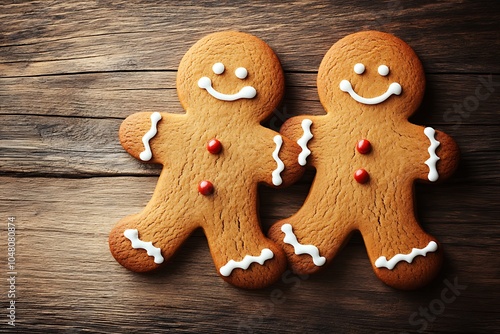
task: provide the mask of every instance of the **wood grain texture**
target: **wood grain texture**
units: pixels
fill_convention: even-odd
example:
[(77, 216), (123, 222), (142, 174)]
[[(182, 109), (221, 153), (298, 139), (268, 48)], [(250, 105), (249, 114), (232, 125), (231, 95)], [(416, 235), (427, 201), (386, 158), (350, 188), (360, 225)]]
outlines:
[[(493, 1), (296, 1), (292, 3), (207, 1), (183, 2), (149, 1), (0, 1), (0, 225), (0, 262), (7, 266), (7, 218), (15, 215), (17, 224), (16, 269), (16, 328), (7, 325), (8, 282), (0, 283), (0, 332), (40, 333), (207, 332), (265, 333), (274, 332), (307, 333), (323, 332), (362, 333), (392, 332), (483, 333), (500, 332), (500, 260), (499, 195), (500, 183), (500, 74), (499, 5)], [(228, 285), (217, 276), (203, 233), (197, 230), (166, 268), (155, 275), (139, 275), (126, 271), (113, 260), (107, 245), (107, 235), (118, 219), (142, 209), (153, 192), (160, 168), (135, 161), (121, 148), (116, 134), (123, 118), (137, 111), (182, 112), (175, 89), (176, 68), (182, 56), (195, 41), (209, 32), (227, 29), (246, 31), (264, 39), (278, 54), (286, 71), (287, 93), (283, 104), (265, 124), (275, 129), (288, 117), (301, 114), (323, 114), (315, 84), (317, 68), (325, 52), (337, 39), (359, 30), (374, 29), (393, 33), (413, 47), (423, 62), (427, 77), (426, 95), (420, 113), (411, 118), (414, 123), (436, 127), (455, 137), (463, 157), (455, 177), (441, 185), (416, 185), (417, 215), (425, 230), (437, 237), (444, 245), (446, 261), (440, 276), (430, 286), (415, 292), (396, 291), (383, 285), (373, 274), (360, 236), (356, 234), (330, 267), (316, 276), (300, 277), (287, 272), (277, 284), (259, 291), (244, 291)], [(276, 220), (290, 216), (299, 209), (315, 176), (311, 170), (295, 185), (281, 191), (260, 187), (260, 212), (264, 231)]]

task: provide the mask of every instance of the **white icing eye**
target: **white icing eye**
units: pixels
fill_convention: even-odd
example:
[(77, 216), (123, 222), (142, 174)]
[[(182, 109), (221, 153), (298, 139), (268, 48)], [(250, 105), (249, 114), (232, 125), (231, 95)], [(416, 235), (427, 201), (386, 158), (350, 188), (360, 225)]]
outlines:
[(378, 73), (382, 76), (387, 76), (389, 74), (389, 70), (388, 66), (384, 65), (380, 65), (378, 68)]
[(356, 63), (354, 67), (354, 71), (355, 73), (360, 75), (360, 74), (364, 73), (365, 69), (365, 66), (361, 63)]
[(236, 69), (235, 72), (236, 77), (238, 77), (240, 79), (245, 79), (247, 77), (248, 73), (247, 69), (243, 67), (240, 67)]
[(224, 64), (223, 64), (219, 62), (217, 63), (215, 63), (212, 67), (212, 69), (214, 73), (219, 75), (223, 73), (225, 69)]

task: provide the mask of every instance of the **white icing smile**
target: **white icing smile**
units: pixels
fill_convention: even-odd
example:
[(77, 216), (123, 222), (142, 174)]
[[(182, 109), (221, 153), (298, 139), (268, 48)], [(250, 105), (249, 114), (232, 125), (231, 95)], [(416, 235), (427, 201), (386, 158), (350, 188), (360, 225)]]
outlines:
[[(205, 76), (200, 78), (198, 82), (199, 87), (206, 90), (211, 96), (217, 99), (224, 101), (233, 101), (244, 98), (246, 99), (250, 99), (255, 97), (257, 92), (255, 88), (251, 86), (245, 86), (240, 89), (240, 91), (234, 94), (225, 94), (213, 89), (211, 79)], [(246, 78), (248, 74), (248, 72), (244, 67), (240, 67), (235, 70), (235, 76), (242, 80)], [(215, 74), (219, 75), (223, 73), (225, 69), (224, 65), (221, 63), (217, 63), (213, 65), (212, 69)]]
[[(353, 88), (351, 83), (347, 80), (341, 80), (339, 87), (343, 92), (347, 92), (352, 98), (358, 102), (369, 105), (372, 105), (381, 103), (388, 99), (392, 95), (400, 95), (402, 91), (402, 88), (400, 84), (396, 82), (391, 83), (388, 88), (386, 92), (378, 96), (371, 98), (366, 98), (361, 96), (355, 92)], [(365, 65), (359, 63), (354, 66), (354, 72), (359, 75), (363, 74), (365, 70)], [(389, 68), (385, 65), (380, 65), (378, 68), (378, 73), (382, 76), (387, 76), (389, 73)]]

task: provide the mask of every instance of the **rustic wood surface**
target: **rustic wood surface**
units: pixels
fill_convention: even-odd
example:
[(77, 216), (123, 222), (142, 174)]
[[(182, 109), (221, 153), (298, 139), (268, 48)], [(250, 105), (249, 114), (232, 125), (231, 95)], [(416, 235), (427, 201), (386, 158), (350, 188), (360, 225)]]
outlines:
[[(225, 2), (208, 0), (192, 2), (144, 1), (0, 1), (0, 258), (2, 278), (0, 285), (0, 332), (38, 333), (123, 332), (156, 333), (166, 331), (215, 333), (222, 332), (261, 333), (279, 332), (302, 333), (325, 332), (341, 333), (408, 332), (481, 333), (500, 332), (499, 190), (500, 116), (500, 5), (498, 1), (297, 1), (290, 3), (239, 1)], [(286, 71), (287, 93), (283, 106), (266, 125), (276, 129), (283, 119), (296, 114), (323, 114), (315, 86), (316, 71), (324, 54), (333, 43), (347, 34), (371, 28), (395, 34), (411, 45), (424, 63), (428, 81), (424, 105), (412, 121), (441, 129), (454, 137), (462, 150), (461, 167), (450, 181), (441, 185), (416, 186), (417, 213), (425, 229), (440, 239), (445, 249), (446, 261), (440, 276), (429, 286), (414, 292), (397, 291), (382, 284), (373, 274), (360, 235), (356, 235), (328, 269), (316, 276), (302, 277), (287, 272), (275, 286), (257, 291), (244, 291), (228, 285), (217, 276), (202, 232), (195, 232), (171, 263), (155, 276), (130, 273), (114, 262), (107, 245), (107, 235), (118, 219), (142, 209), (152, 194), (160, 168), (135, 161), (120, 146), (116, 133), (123, 118), (137, 111), (183, 112), (175, 92), (176, 68), (182, 56), (193, 43), (207, 33), (227, 29), (246, 31), (263, 39), (276, 51)], [(264, 230), (279, 218), (291, 216), (302, 204), (315, 173), (309, 171), (299, 183), (285, 190), (261, 189), (261, 214)], [(7, 218), (16, 217), (16, 327), (8, 325), (9, 289), (7, 259)]]

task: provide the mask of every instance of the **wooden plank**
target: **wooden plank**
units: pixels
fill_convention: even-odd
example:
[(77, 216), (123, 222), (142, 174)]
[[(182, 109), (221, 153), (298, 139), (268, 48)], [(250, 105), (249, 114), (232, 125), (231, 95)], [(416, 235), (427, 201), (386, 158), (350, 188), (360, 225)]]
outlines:
[[(0, 79), (0, 114), (29, 114), (59, 116), (70, 116), (104, 118), (123, 118), (137, 111), (164, 111), (181, 113), (183, 110), (179, 102), (175, 88), (176, 72), (124, 72), (120, 73), (102, 73), (40, 77)], [(53, 101), (58, 101), (57, 105)]]
[[(176, 72), (156, 72), (136, 72), (98, 73), (42, 77), (0, 78), (0, 114), (67, 116), (102, 118), (123, 118), (137, 111), (164, 111), (182, 114), (183, 110), (180, 105), (175, 87)], [(426, 94), (421, 110), (414, 118), (415, 123), (428, 124), (443, 124), (459, 126), (463, 124), (498, 124), (500, 112), (497, 107), (500, 103), (500, 75), (439, 75), (429, 74), (427, 78)], [(279, 121), (288, 115), (311, 114), (323, 114), (324, 110), (319, 101), (316, 86), (316, 73), (293, 73), (286, 74), (287, 91), (283, 106), (277, 111), (275, 121)], [(273, 121), (276, 126), (280, 124)]]
[(500, 67), (495, 52), (484, 52), (484, 41), (488, 41), (488, 49), (499, 49), (497, 20), (483, 19), (483, 13), (488, 13), (489, 17), (500, 17), (500, 7), (481, 1), (465, 1), (457, 5), (454, 1), (426, 2), (416, 1), (352, 4), (343, 2), (301, 1), (290, 3), (255, 3), (238, 2), (228, 5), (215, 1), (209, 1), (173, 4), (160, 1), (136, 2), (55, 1), (49, 6), (41, 2), (7, 3), (0, 6), (1, 33), (0, 76), (26, 76), (68, 73), (134, 70), (175, 70), (182, 56), (193, 43), (204, 35), (215, 30), (237, 29), (255, 34), (269, 43), (282, 59), (285, 68), (311, 72), (317, 69), (323, 55), (334, 42), (346, 35), (356, 31), (373, 29), (394, 33), (409, 43), (417, 52), (429, 72), (452, 73), (462, 72), (499, 73)]
[[(123, 216), (140, 210), (149, 198), (156, 181), (154, 177), (126, 177), (74, 179), (0, 177), (0, 220), (15, 215), (17, 227), (17, 325), (25, 331), (39, 333), (61, 329), (71, 333), (83, 330), (113, 333), (139, 330), (156, 332), (167, 329), (194, 332), (266, 332), (287, 326), (297, 333), (325, 330), (339, 332), (384, 330), (390, 328), (400, 331), (421, 329), (423, 318), (431, 330), (487, 332), (492, 329), (495, 314), (484, 310), (493, 310), (500, 296), (497, 288), (485, 295), (485, 290), (500, 283), (492, 256), (500, 250), (493, 236), (498, 237), (498, 227), (492, 218), (498, 217), (498, 210), (491, 203), (471, 202), (482, 215), (469, 220), (462, 217), (470, 210), (452, 197), (442, 197), (437, 206), (432, 199), (421, 198), (434, 204), (427, 208), (435, 212), (452, 211), (457, 213), (425, 225), (426, 229), (438, 236), (446, 250), (447, 261), (442, 273), (430, 287), (417, 292), (403, 292), (386, 287), (373, 276), (360, 236), (356, 236), (330, 267), (318, 275), (303, 278), (287, 272), (281, 281), (269, 288), (257, 291), (244, 291), (229, 286), (220, 279), (215, 272), (205, 239), (199, 230), (192, 236), (171, 263), (162, 271), (153, 275), (137, 275), (122, 269), (112, 258), (107, 247), (107, 236), (114, 223)], [(455, 282), (462, 287), (453, 303), (443, 303), (445, 310), (430, 321), (421, 315), (411, 318), (412, 314), (441, 298), (442, 291)], [(264, 200), (263, 217), (290, 215), (294, 207), (283, 205), (266, 205)], [(274, 202), (295, 203), (290, 198), (268, 195)], [(472, 193), (485, 187), (462, 190)], [(1, 242), (0, 251), (6, 253), (5, 244)], [(0, 332), (5, 332), (6, 326), (1, 326)], [(477, 265), (488, 262), (494, 265)]]
[[(70, 117), (15, 115), (0, 115), (0, 123), (2, 127), (0, 133), (0, 145), (2, 149), (0, 157), (0, 173), (25, 173), (33, 175), (83, 176), (100, 175), (158, 175), (160, 170), (158, 166), (142, 163), (129, 156), (120, 145), (117, 135), (121, 119), (105, 119)], [(455, 130), (453, 126), (438, 125), (438, 128), (454, 136), (462, 152), (460, 168), (453, 181), (460, 185), (466, 182), (476, 182), (492, 184), (499, 184), (499, 162), (495, 155), (500, 144), (500, 139), (497, 133), (497, 125), (477, 127), (463, 125)]]

